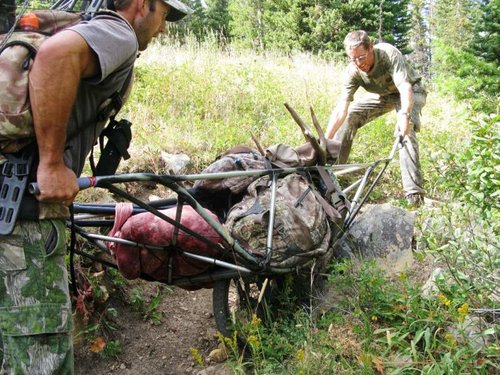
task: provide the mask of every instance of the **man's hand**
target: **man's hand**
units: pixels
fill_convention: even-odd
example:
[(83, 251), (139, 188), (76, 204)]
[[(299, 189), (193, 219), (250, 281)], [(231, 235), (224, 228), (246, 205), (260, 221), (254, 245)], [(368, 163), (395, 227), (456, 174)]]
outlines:
[(62, 163), (55, 165), (47, 166), (39, 165), (37, 173), (37, 182), (41, 193), (35, 197), (40, 201), (49, 202), (60, 202), (67, 206), (71, 205), (79, 190), (75, 173)]
[(339, 101), (335, 107), (333, 111), (329, 120), (325, 135), (327, 139), (332, 139), (344, 121), (347, 116), (350, 102), (344, 101)]
[(399, 136), (404, 137), (408, 135), (410, 131), (410, 117), (405, 113), (398, 113), (397, 117), (396, 128), (395, 126), (394, 136)]

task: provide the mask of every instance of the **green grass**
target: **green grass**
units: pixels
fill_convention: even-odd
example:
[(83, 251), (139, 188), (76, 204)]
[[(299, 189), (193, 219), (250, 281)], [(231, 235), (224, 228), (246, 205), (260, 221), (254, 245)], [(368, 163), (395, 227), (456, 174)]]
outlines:
[(304, 142), (299, 129), (283, 106), (286, 101), (310, 124), (309, 105), (314, 108), (321, 123), (325, 128), (333, 103), (332, 98), (338, 94), (339, 88), (337, 84), (340, 68), (307, 55), (300, 55), (293, 58), (282, 56), (232, 53), (223, 51), (205, 49), (200, 45), (180, 47), (168, 45), (155, 45), (140, 58), (133, 92), (123, 115), (133, 122), (134, 136), (133, 147), (140, 153), (152, 154), (161, 150), (171, 153), (183, 152), (191, 156), (198, 168), (208, 165), (217, 155), (238, 144), (253, 145), (251, 133), (265, 146), (283, 142), (296, 145)]

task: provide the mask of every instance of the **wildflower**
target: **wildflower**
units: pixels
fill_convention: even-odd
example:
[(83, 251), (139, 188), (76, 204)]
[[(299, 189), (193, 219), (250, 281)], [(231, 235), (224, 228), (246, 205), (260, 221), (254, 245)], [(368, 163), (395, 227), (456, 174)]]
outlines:
[(455, 347), (457, 344), (456, 340), (453, 334), (449, 332), (445, 334), (445, 338), (448, 343), (453, 347)]
[(253, 335), (249, 335), (251, 336), (248, 336), (247, 340), (250, 345), (254, 350), (259, 348), (260, 346), (260, 342), (257, 336)]
[(260, 326), (261, 322), (261, 319), (255, 314), (253, 314), (251, 324), (252, 326), (256, 327)]
[(303, 362), (305, 357), (305, 354), (304, 349), (299, 349), (297, 353), (297, 359), (299, 362)]
[(457, 310), (459, 314), (458, 320), (459, 322), (463, 322), (468, 313), (469, 307), (470, 306), (466, 303), (465, 303), (461, 305)]
[(196, 348), (191, 347), (190, 350), (191, 354), (193, 358), (197, 363), (198, 365), (203, 366), (204, 364), (203, 358), (198, 349)]
[(402, 272), (400, 275), (400, 279), (402, 282), (406, 282), (408, 277), (408, 276), (406, 272)]
[(451, 305), (451, 301), (444, 295), (443, 294), (439, 294), (438, 297), (439, 301), (440, 299), (441, 304), (446, 305), (444, 306), (449, 307)]

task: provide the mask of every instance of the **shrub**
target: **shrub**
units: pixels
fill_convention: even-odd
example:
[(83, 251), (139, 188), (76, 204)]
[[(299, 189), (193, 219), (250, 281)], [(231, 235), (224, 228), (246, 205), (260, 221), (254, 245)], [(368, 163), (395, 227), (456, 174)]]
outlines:
[(499, 214), (500, 178), (500, 115), (479, 115), (474, 119), (469, 120), (472, 129), (469, 144), (463, 145), (462, 152), (447, 154), (441, 183), (447, 186), (449, 190), (453, 192), (453, 198), (457, 199), (478, 210), (484, 219), (497, 219)]
[(437, 42), (434, 51), (435, 72), (436, 74), (435, 82), (438, 89), (443, 93), (452, 94), (457, 100), (469, 100), (476, 110), (491, 111), (498, 111), (498, 93), (500, 90), (500, 67), (496, 64), (492, 62), (488, 62), (467, 51), (447, 46), (441, 43)]

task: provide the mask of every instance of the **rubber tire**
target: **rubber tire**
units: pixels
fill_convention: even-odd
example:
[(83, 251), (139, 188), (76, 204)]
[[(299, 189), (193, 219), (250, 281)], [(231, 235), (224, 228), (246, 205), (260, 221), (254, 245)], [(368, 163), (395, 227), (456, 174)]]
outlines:
[(213, 289), (213, 299), (212, 297), (214, 319), (215, 319), (217, 329), (226, 337), (231, 337), (232, 331), (229, 329), (228, 324), (230, 318), (229, 301), (228, 302), (229, 294), (229, 290), (232, 279), (216, 280)]
[[(258, 310), (257, 314), (260, 314), (262, 310), (257, 307), (257, 294), (259, 294), (260, 288), (258, 281), (253, 278), (248, 279), (235, 278), (216, 281), (213, 288), (213, 310), (217, 328), (224, 336), (232, 338), (234, 333), (232, 320), (235, 316), (238, 320), (238, 324), (246, 324), (250, 322), (251, 317), (254, 313), (254, 309)], [(238, 310), (233, 312), (230, 305), (230, 298), (236, 298), (234, 307)], [(240, 343), (246, 342), (239, 334), (238, 339)], [(230, 293), (237, 293), (234, 296)]]

